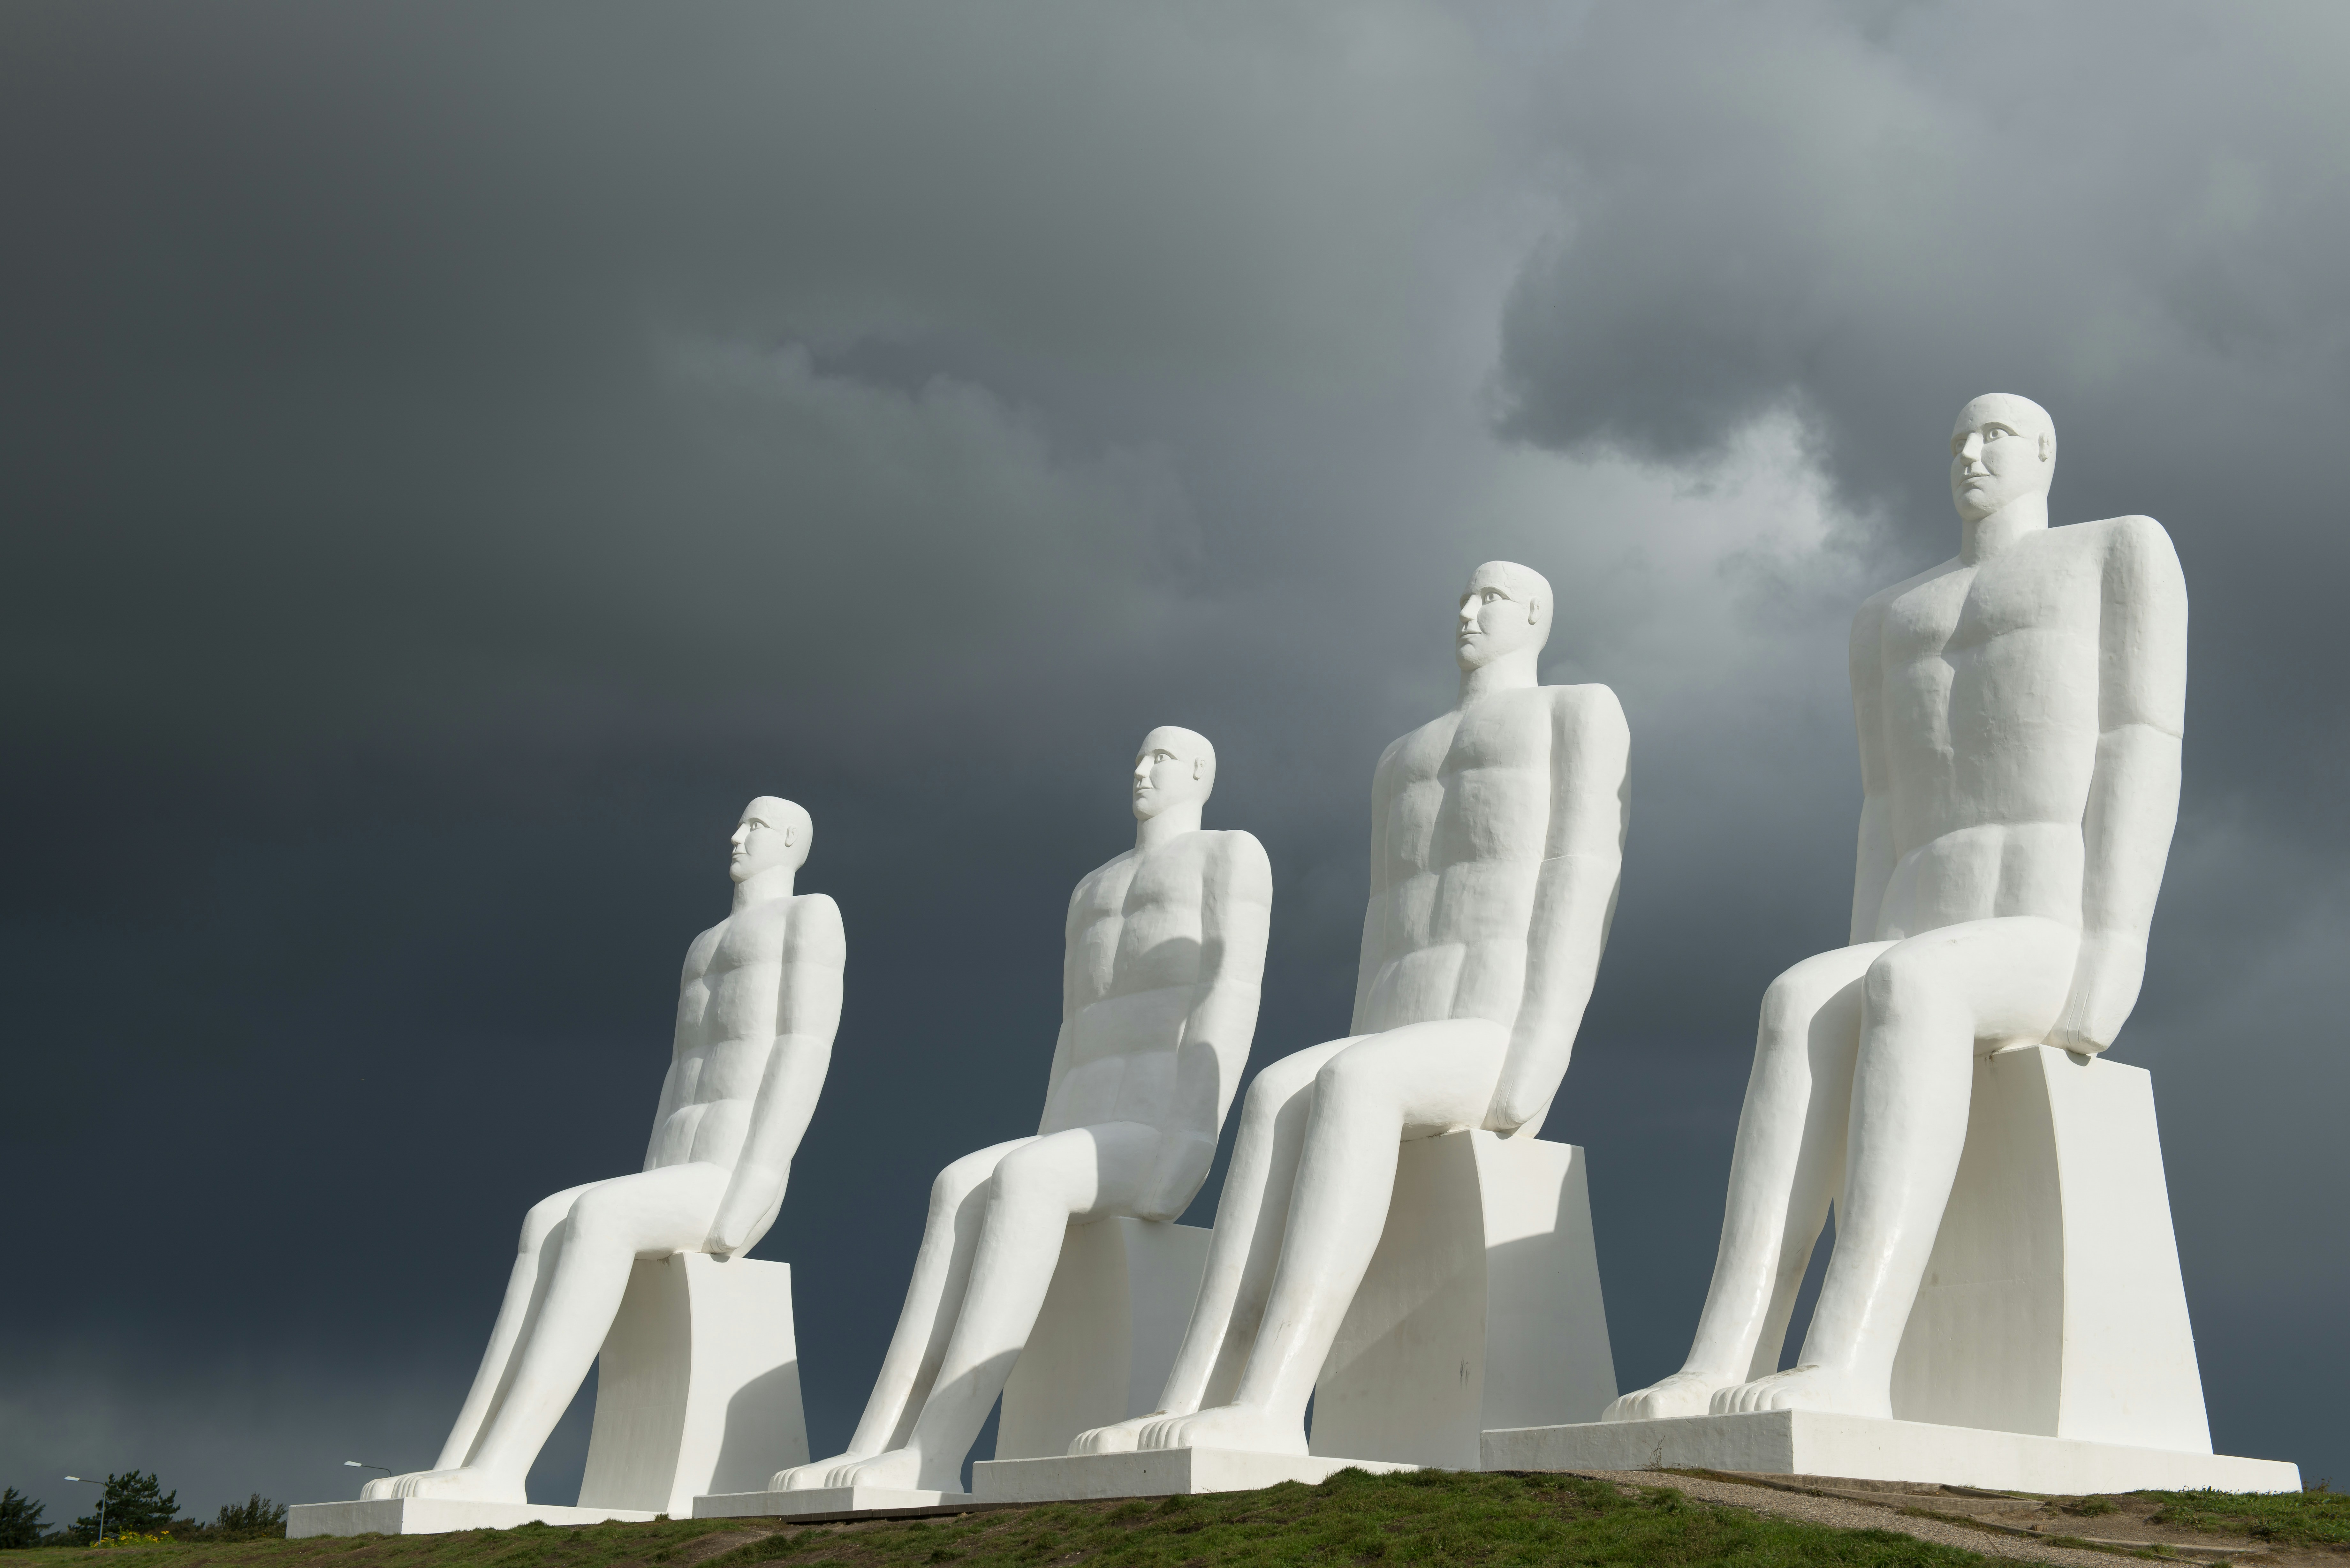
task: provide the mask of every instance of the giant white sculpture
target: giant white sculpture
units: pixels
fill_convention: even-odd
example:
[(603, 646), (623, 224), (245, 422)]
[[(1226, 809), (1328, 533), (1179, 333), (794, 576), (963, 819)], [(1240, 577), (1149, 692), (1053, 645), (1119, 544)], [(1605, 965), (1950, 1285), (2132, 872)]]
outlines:
[(534, 1205), (524, 1220), (516, 1262), (480, 1369), (433, 1469), (370, 1481), (361, 1501), (400, 1498), (523, 1505), (526, 1473), (612, 1332), (639, 1258), (693, 1253), (724, 1261), (751, 1249), (777, 1218), (790, 1167), (826, 1078), (841, 1005), (845, 940), (837, 906), (825, 894), (794, 894), (794, 880), (813, 842), (809, 814), (792, 802), (764, 795), (747, 806), (732, 838), (733, 909), (727, 919), (693, 940), (685, 959), (672, 1054), (642, 1171), (567, 1189)]
[[(2168, 536), (2143, 515), (2049, 528), (2055, 436), (2047, 412), (2023, 398), (1991, 394), (1965, 406), (1950, 439), (1950, 488), (1962, 525), (1958, 556), (1866, 601), (1854, 620), (1850, 660), (1864, 790), (1848, 945), (1799, 962), (1768, 987), (1737, 1138), (1716, 1268), (1688, 1363), (1665, 1381), (1616, 1400), (1604, 1427), (1487, 1434), (1487, 1462), (1496, 1468), (1604, 1465), (1617, 1459), (2065, 1490), (2294, 1484), (2293, 1467), (2210, 1457), (2144, 1073), (2097, 1060), (2133, 1011), (2178, 799), (2189, 607)], [(1837, 1236), (1797, 1366), (1775, 1371), (1794, 1299), (1833, 1200)], [(1935, 1278), (1911, 1334), (1930, 1259)]]
[(1183, 1449), (1305, 1456), (1305, 1408), (1383, 1237), (1405, 1142), (1471, 1130), (1533, 1141), (1563, 1077), (1613, 916), (1626, 826), (1628, 728), (1607, 686), (1541, 686), (1535, 664), (1551, 628), (1554, 597), (1541, 575), (1509, 562), (1479, 566), (1460, 602), (1454, 646), (1461, 680), (1455, 708), (1389, 745), (1374, 772), (1372, 879), (1350, 1034), (1274, 1061), (1253, 1081), (1219, 1206), (1205, 1277), (1158, 1413), (1087, 1433), (1071, 1449), (1076, 1456)]
[(837, 1492), (860, 1504), (960, 1491), (961, 1467), (1038, 1320), (1071, 1224), (1118, 1218), (1171, 1222), (1203, 1185), (1253, 1036), (1272, 898), (1270, 862), (1251, 834), (1201, 829), (1201, 811), (1215, 784), (1215, 753), (1204, 736), (1162, 726), (1146, 736), (1131, 774), (1136, 846), (1085, 876), (1073, 893), (1067, 917), (1063, 1011), (1039, 1132), (962, 1157), (937, 1176), (905, 1305), (848, 1451), (775, 1475), (777, 1490)]

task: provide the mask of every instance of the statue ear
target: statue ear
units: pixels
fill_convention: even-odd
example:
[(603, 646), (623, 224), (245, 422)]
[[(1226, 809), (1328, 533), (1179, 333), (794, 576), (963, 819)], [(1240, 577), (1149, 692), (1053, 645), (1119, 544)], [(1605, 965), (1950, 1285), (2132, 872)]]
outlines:
[(783, 828), (784, 841), (785, 846), (788, 849), (795, 846), (796, 837), (796, 829), (795, 825), (786, 823)]
[(1530, 625), (1537, 624), (1539, 620), (1541, 606), (1539, 599), (1531, 597), (1528, 602), (1528, 619)]
[(2053, 434), (2043, 430), (2040, 434), (2038, 443), (2039, 459), (2044, 463), (2050, 460), (2053, 451)]
[(1192, 777), (1196, 783), (1204, 777), (1206, 760), (1202, 757), (1194, 757)]

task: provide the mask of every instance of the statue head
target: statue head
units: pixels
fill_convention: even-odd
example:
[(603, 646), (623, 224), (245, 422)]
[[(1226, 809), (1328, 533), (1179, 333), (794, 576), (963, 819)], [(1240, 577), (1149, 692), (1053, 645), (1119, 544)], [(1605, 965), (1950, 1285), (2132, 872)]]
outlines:
[(730, 841), (733, 846), (729, 875), (738, 884), (764, 872), (782, 868), (795, 870), (806, 862), (813, 839), (812, 819), (802, 806), (779, 797), (761, 796), (748, 804)]
[(1541, 574), (1516, 563), (1495, 561), (1476, 567), (1460, 601), (1456, 637), (1456, 659), (1462, 670), (1473, 670), (1515, 652), (1539, 650), (1546, 642), (1551, 627), (1553, 604), (1550, 585)]
[(2033, 400), (2012, 394), (1988, 394), (1970, 400), (1960, 412), (1951, 438), (1951, 493), (1960, 516), (1968, 523), (1979, 522), (2021, 498), (2046, 495), (2053, 479), (2055, 441), (2053, 421), (2046, 411)]
[(1215, 753), (1212, 745), (1198, 732), (1177, 726), (1160, 726), (1147, 733), (1138, 753), (1132, 774), (1132, 810), (1136, 819), (1147, 821), (1180, 804), (1203, 804), (1212, 793), (1215, 775)]

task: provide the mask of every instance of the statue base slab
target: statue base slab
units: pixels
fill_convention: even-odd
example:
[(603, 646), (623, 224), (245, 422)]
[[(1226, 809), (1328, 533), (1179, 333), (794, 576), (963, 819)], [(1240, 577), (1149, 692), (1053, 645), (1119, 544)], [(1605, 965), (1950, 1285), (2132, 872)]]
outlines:
[(2277, 1492), (2301, 1490), (2298, 1467), (2289, 1462), (2116, 1445), (2070, 1438), (1802, 1411), (1774, 1412), (1490, 1430), (1482, 1436), (1483, 1468), (1488, 1470), (1628, 1470), (1678, 1468), (1945, 1484), (2062, 1495), (2118, 1492), (2149, 1489)]
[(1254, 1490), (1294, 1480), (1312, 1486), (1347, 1468), (1383, 1473), (1415, 1469), (1410, 1464), (1312, 1455), (1299, 1456), (1212, 1449), (1182, 1449), (978, 1462), (973, 1468), (973, 1497), (982, 1503), (1022, 1503)]
[(506, 1529), (528, 1523), (577, 1527), (608, 1522), (643, 1522), (654, 1519), (654, 1511), (522, 1503), (486, 1502), (440, 1499), (397, 1498), (291, 1505), (287, 1511), (286, 1537), (423, 1534), (444, 1533), (481, 1529)]
[(693, 1518), (833, 1516), (873, 1512), (917, 1511), (953, 1508), (972, 1501), (971, 1493), (912, 1489), (853, 1486), (703, 1495), (693, 1500)]

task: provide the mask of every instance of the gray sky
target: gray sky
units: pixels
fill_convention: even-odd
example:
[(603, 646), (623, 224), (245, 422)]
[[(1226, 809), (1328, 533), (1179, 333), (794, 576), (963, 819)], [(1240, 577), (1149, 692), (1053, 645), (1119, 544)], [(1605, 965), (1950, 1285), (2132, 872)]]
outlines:
[[(1634, 727), (1633, 826), (1617, 931), (1550, 1135), (1586, 1145), (1620, 1380), (1631, 1387), (1677, 1366), (1702, 1297), (1762, 986), (1844, 934), (1858, 792), (1842, 644), (1859, 597), (1951, 552), (1944, 439), (1968, 396), (2010, 389), (2048, 405), (2060, 426), (2059, 518), (2150, 513), (2172, 531), (2194, 600), (2186, 795), (2143, 1000), (2115, 1055), (2150, 1068), (2217, 1444), (2346, 1480), (2342, 1054), (2350, 853), (2329, 807), (2348, 756), (2335, 598), (2350, 567), (2334, 466), (2350, 392), (2349, 17), (2337, 6), (1898, 5), (576, 6), (33, 4), (16, 6), (0, 63), (1, 255), (0, 618), (16, 850), (0, 894), (11, 1116), (0, 1175), (26, 1278), (0, 1304), (0, 1478), (78, 1513), (65, 1469), (159, 1469), (188, 1506), (348, 1495), (342, 1459), (429, 1461), (472, 1372), (528, 1202), (641, 1158), (684, 942), (725, 910), (723, 839), (750, 795), (788, 794), (819, 826), (804, 885), (841, 901), (852, 958), (834, 1073), (765, 1255), (792, 1261), (813, 1441), (845, 1441), (896, 1308), (931, 1173), (957, 1153), (1033, 1128), (1055, 1022), (1060, 911), (1074, 878), (1130, 841), (1123, 775), (1145, 729), (1190, 724), (1221, 751), (1211, 824), (1256, 832), (1277, 877), (1259, 1064), (1344, 1029), (1361, 912), (1369, 771), (1383, 743), (1450, 701), (1451, 599), (1479, 560), (1523, 560), (1561, 595), (1545, 678), (1612, 684)], [(534, 1479), (567, 1501), (585, 1438), (575, 1417)]]

